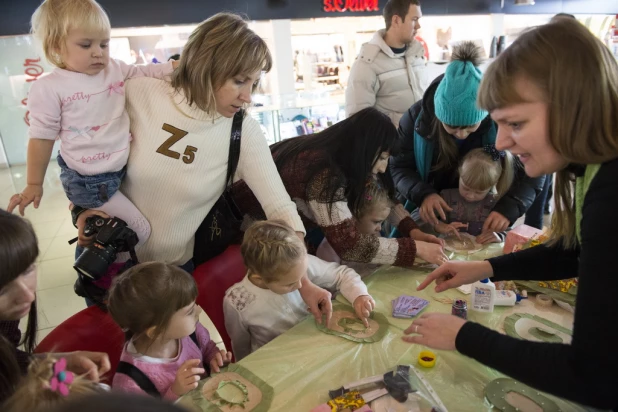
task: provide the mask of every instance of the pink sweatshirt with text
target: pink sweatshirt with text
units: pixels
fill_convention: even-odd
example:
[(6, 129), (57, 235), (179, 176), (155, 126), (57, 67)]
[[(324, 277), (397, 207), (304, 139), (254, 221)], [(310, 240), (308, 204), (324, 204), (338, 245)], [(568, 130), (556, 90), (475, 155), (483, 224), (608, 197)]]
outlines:
[(108, 66), (96, 75), (89, 75), (56, 68), (49, 75), (42, 77), (32, 84), (28, 97), (28, 107), (30, 120), (29, 137), (38, 139), (61, 140), (60, 152), (64, 160), (71, 169), (88, 176), (120, 170), (126, 165), (129, 153), (129, 144), (131, 139), (129, 118), (125, 108), (125, 80), (136, 77), (146, 77), (163, 78), (173, 72), (172, 61), (164, 64), (128, 65), (121, 61), (110, 59)]
[[(180, 340), (179, 351), (178, 355), (172, 359), (156, 359), (136, 353), (132, 342), (127, 342), (121, 355), (120, 360), (134, 365), (146, 375), (156, 387), (161, 396), (165, 399), (175, 401), (178, 397), (171, 389), (178, 370), (183, 363), (192, 359), (200, 359), (201, 361), (198, 367), (205, 368), (219, 351), (216, 345), (210, 338), (208, 331), (198, 322), (196, 326), (196, 333), (199, 349), (189, 336)], [(112, 384), (113, 389), (126, 392), (146, 394), (136, 383), (132, 378), (120, 373), (115, 373)]]

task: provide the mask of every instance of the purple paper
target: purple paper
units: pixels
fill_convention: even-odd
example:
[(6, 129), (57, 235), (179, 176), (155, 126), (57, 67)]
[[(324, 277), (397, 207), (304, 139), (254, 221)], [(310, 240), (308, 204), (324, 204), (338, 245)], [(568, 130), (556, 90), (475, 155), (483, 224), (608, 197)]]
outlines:
[(429, 301), (416, 297), (403, 295), (392, 301), (393, 307), (393, 317), (406, 318), (410, 318), (415, 316), (423, 310), (429, 303)]

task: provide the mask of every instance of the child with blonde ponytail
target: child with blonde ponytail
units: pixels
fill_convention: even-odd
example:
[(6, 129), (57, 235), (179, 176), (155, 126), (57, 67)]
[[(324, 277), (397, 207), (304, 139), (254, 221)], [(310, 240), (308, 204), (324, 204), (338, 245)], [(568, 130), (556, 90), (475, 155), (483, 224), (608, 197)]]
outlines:
[(294, 230), (281, 221), (274, 220), (257, 222), (245, 232), (241, 252), (248, 271), (244, 279), (227, 290), (224, 300), (224, 312), (226, 329), (232, 341), (232, 348), (237, 360), (241, 359), (297, 324), (310, 314), (300, 295), (301, 279), (305, 274), (314, 284), (332, 291), (339, 291), (354, 307), (355, 313), (367, 326), (367, 320), (375, 305), (359, 275), (353, 269), (334, 263), (329, 263), (308, 254), (304, 243), (299, 239)]
[(75, 399), (80, 397), (105, 391), (103, 386), (81, 376), (78, 376), (67, 370), (67, 359), (49, 355), (45, 358), (38, 358), (33, 360), (28, 367), (28, 372), (14, 393), (3, 406), (2, 411), (7, 412), (44, 412), (62, 402)]
[(443, 190), (440, 194), (452, 211), (448, 212), (446, 221), (440, 221), (434, 227), (435, 231), (442, 234), (456, 233), (463, 231), (475, 236), (477, 242), (483, 244), (504, 241), (505, 232), (483, 232), (483, 225), (497, 202), (511, 187), (514, 176), (514, 160), (512, 154), (507, 151), (499, 151), (492, 145), (487, 145), (482, 148), (471, 150), (463, 159), (459, 168), (459, 188)]

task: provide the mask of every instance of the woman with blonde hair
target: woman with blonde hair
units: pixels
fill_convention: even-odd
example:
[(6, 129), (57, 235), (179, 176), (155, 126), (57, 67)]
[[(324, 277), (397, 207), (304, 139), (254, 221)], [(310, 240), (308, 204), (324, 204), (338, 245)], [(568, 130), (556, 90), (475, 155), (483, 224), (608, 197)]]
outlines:
[(618, 228), (615, 212), (618, 201), (618, 64), (607, 48), (582, 25), (567, 18), (523, 33), (487, 70), (479, 94), (479, 104), (490, 112), (499, 127), (496, 145), (498, 149), (507, 149), (520, 158), (529, 177), (556, 173), (556, 209), (552, 224), (552, 238), (548, 244), (481, 262), (450, 262), (433, 272), (418, 288), (423, 289), (435, 280), (439, 292), (490, 277), (496, 280), (522, 279), (531, 280), (555, 280), (579, 276), (579, 282), (572, 340), (570, 345), (519, 340), (453, 316), (438, 314), (424, 314), (404, 332), (415, 335), (404, 340), (443, 350), (456, 350), (537, 389), (592, 407), (615, 410), (618, 406), (618, 354), (616, 350), (618, 309), (618, 279), (615, 263), (615, 238)]
[[(151, 236), (145, 244), (137, 246), (136, 253), (140, 261), (156, 260), (182, 266), (190, 272), (196, 231), (224, 190), (233, 121), (242, 124), (239, 162), (235, 177), (243, 179), (252, 189), (269, 217), (283, 220), (300, 234), (305, 231), (295, 206), (284, 188), (258, 123), (242, 111), (252, 102), (252, 93), (257, 89), (262, 73), (271, 70), (272, 58), (265, 42), (249, 28), (247, 22), (237, 15), (220, 12), (199, 24), (184, 47), (180, 62), (170, 81), (148, 78), (133, 79), (126, 83), (127, 105), (133, 139), (126, 177), (123, 181), (121, 189), (151, 223)], [(303, 292), (310, 294), (308, 305), (316, 310), (321, 302), (328, 309), (330, 294), (303, 280)], [(74, 211), (79, 231), (79, 244), (85, 246), (92, 240), (84, 237), (85, 218), (101, 211)], [(107, 289), (111, 282), (107, 275), (98, 285)]]

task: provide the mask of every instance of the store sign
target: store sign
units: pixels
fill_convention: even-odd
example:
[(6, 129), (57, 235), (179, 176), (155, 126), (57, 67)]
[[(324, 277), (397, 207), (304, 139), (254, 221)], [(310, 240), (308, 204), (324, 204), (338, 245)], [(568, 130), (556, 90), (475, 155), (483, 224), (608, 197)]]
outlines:
[(323, 0), (323, 10), (326, 12), (358, 12), (379, 11), (378, 0)]

